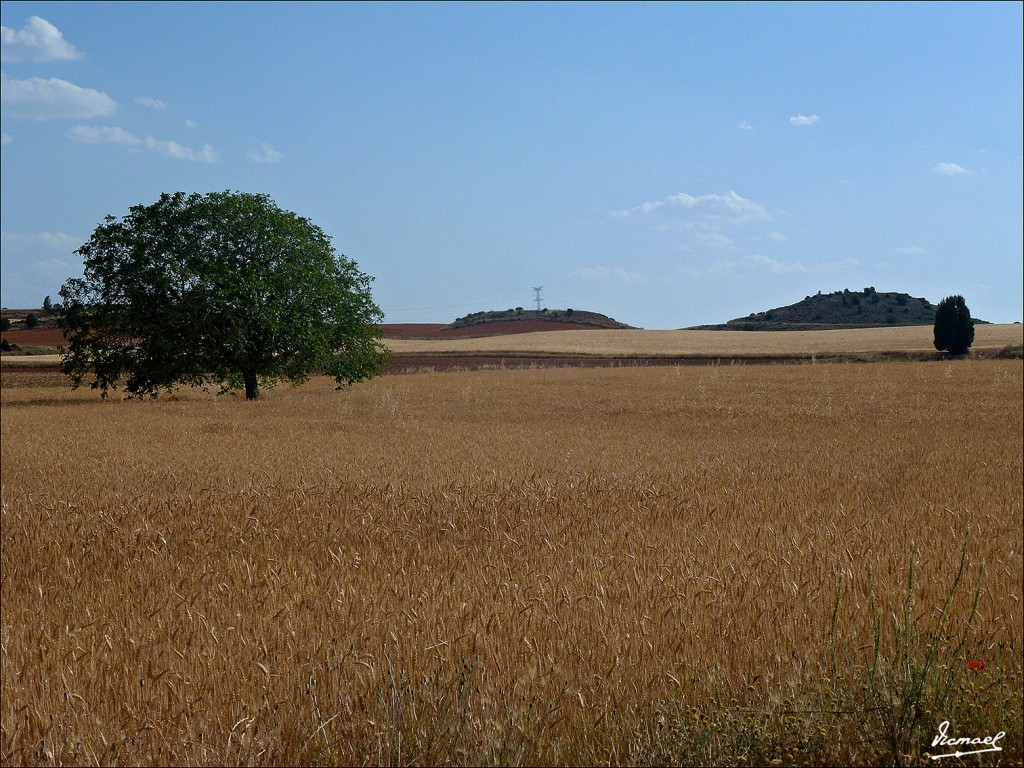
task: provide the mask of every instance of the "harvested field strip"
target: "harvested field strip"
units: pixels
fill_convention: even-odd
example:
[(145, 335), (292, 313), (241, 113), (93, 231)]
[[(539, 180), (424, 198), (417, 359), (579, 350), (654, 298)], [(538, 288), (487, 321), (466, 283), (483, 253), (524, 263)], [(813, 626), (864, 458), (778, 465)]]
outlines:
[[(965, 671), (968, 658), (986, 662), (976, 693), (958, 698), (1008, 731), (1006, 760), (1019, 762), (1022, 613), (1022, 362), (973, 360), (942, 363), (496, 371), (383, 377), (338, 393), (322, 378), (301, 389), (279, 388), (253, 404), (191, 391), (154, 402), (98, 401), (95, 392), (40, 388), (0, 389), (3, 476), (0, 488), (0, 757), (5, 765), (91, 763), (222, 764), (468, 764), (750, 762), (878, 764), (892, 759), (864, 671), (873, 644), (872, 604), (881, 606), (880, 654), (898, 661), (902, 646), (895, 623), (906, 602), (908, 558), (915, 562), (913, 618), (929, 631), (949, 594), (966, 540), (969, 558), (961, 590), (945, 613), (951, 630), (968, 636), (957, 656), (944, 639), (942, 663)], [(806, 690), (851, 692), (841, 709), (861, 715), (802, 726), (782, 711)], [(709, 740), (721, 713), (784, 724), (778, 744), (735, 726), (731, 742), (683, 738), (703, 715)], [(925, 707), (909, 749), (920, 763), (942, 712)]]

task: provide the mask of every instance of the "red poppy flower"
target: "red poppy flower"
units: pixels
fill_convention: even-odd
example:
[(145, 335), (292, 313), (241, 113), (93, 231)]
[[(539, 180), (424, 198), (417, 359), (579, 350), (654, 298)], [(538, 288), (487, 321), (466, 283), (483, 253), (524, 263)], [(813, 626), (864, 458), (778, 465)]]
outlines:
[(979, 671), (983, 671), (986, 667), (985, 662), (980, 660), (970, 660), (967, 665), (968, 669), (973, 672)]

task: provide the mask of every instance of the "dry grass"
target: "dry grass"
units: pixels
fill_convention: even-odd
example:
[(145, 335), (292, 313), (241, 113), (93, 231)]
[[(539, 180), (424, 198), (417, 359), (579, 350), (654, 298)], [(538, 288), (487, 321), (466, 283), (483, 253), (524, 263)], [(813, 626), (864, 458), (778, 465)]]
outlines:
[[(664, 356), (712, 356), (760, 355), (783, 356), (787, 355), (818, 356), (888, 352), (934, 352), (932, 325), (844, 330), (758, 332), (754, 331), (644, 330), (592, 330), (552, 331), (478, 338), (439, 340), (386, 340), (387, 346), (395, 353), (511, 353)], [(1024, 341), (1024, 326), (1019, 324), (999, 325), (977, 325), (973, 349), (1001, 349)]]
[[(380, 378), (339, 393), (321, 379), (300, 390), (282, 388), (253, 404), (191, 392), (155, 402), (99, 402), (95, 393), (54, 388), (2, 389), (0, 760), (5, 764), (332, 764), (743, 763), (925, 762), (936, 722), (952, 718), (954, 732), (1006, 730), (1004, 760), (1021, 760), (1022, 366), (1019, 360), (811, 366), (493, 371)], [(919, 669), (924, 657), (904, 639), (913, 627), (937, 642), (939, 671), (956, 697), (925, 691), (908, 744), (888, 745), (878, 699), (902, 684), (887, 662)], [(968, 528), (968, 562), (952, 604), (939, 616), (954, 583)], [(905, 621), (909, 557), (915, 562), (911, 621)], [(984, 659), (986, 671), (968, 675), (966, 659)]]

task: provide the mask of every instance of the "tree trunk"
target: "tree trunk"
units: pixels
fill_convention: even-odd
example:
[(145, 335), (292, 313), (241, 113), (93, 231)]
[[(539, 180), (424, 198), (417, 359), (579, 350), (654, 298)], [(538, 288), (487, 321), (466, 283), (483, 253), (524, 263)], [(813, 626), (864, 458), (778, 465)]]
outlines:
[(247, 371), (243, 373), (246, 396), (246, 400), (254, 400), (258, 398), (260, 394), (259, 386), (256, 371)]

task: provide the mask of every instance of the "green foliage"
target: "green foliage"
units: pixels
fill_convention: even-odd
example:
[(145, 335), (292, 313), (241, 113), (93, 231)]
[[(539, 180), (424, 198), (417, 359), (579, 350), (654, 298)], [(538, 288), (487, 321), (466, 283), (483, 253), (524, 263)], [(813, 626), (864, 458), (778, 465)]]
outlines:
[(936, 310), (934, 329), (934, 345), (937, 350), (946, 351), (953, 355), (962, 355), (967, 353), (974, 341), (974, 322), (962, 296), (954, 295), (943, 299), (939, 304)]
[(24, 323), (27, 329), (32, 329), (36, 328), (41, 324), (37, 315), (33, 313), (30, 313), (26, 315)]
[(53, 306), (49, 295), (44, 297), (42, 306), (43, 310), (48, 313), (53, 310)]
[(7, 352), (12, 351), (14, 348), (10, 343), (8, 339), (3, 339), (0, 343), (0, 350)]
[[(906, 589), (899, 606), (881, 606), (872, 587), (869, 639), (844, 631), (839, 616), (844, 597), (844, 579), (840, 573), (828, 636), (828, 665), (820, 677), (809, 677), (788, 696), (753, 702), (755, 706), (743, 706), (735, 699), (696, 703), (680, 698), (655, 702), (649, 729), (639, 740), (642, 764), (763, 765), (935, 765), (933, 757), (944, 750), (933, 743), (943, 721), (949, 721), (956, 735), (978, 737), (1004, 732), (1005, 751), (996, 764), (1018, 764), (1022, 729), (1019, 660), (1016, 649), (988, 646), (977, 637), (974, 622), (983, 588), (984, 563), (979, 563), (975, 588), (964, 595), (964, 584), (969, 574), (968, 535), (962, 548), (959, 566), (942, 604), (927, 608), (917, 603), (915, 589), (917, 551), (911, 543)], [(974, 654), (982, 652), (989, 662), (975, 660)], [(862, 661), (851, 664), (851, 652)]]
[(78, 387), (89, 373), (105, 398), (110, 387), (122, 385), (127, 393), (141, 397), (183, 385), (221, 385), (221, 393), (244, 384), (248, 400), (259, 396), (259, 385), (270, 386), (283, 379), (299, 385), (316, 371), (333, 376), (340, 386), (376, 375), (387, 358), (377, 324), (383, 316), (370, 295), (370, 277), (360, 272), (355, 262), (335, 253), (327, 235), (310, 221), (277, 207), (267, 195), (228, 192), (190, 195), (164, 193), (155, 204), (134, 206), (122, 220), (109, 215), (77, 252), (84, 260), (84, 277), (68, 280), (59, 292), (64, 301), (58, 323), (70, 342), (63, 354), (62, 369)]
[(894, 640), (892, 653), (882, 654), (881, 643), (883, 617), (873, 590), (871, 598), (873, 639), (872, 654), (866, 666), (868, 687), (874, 720), (872, 731), (882, 735), (896, 764), (901, 764), (901, 756), (912, 753), (936, 725), (935, 714), (948, 706), (955, 688), (957, 663), (968, 637), (969, 628), (977, 611), (980, 587), (975, 592), (970, 612), (959, 633), (950, 632), (951, 608), (964, 576), (967, 564), (967, 537), (965, 537), (959, 568), (941, 611), (931, 613), (932, 626), (923, 629), (921, 615), (915, 602), (914, 587), (915, 553), (911, 543), (906, 596), (900, 614), (892, 611), (890, 616)]
[(10, 318), (4, 317), (0, 319), (0, 331), (7, 331), (11, 329), (12, 325)]

